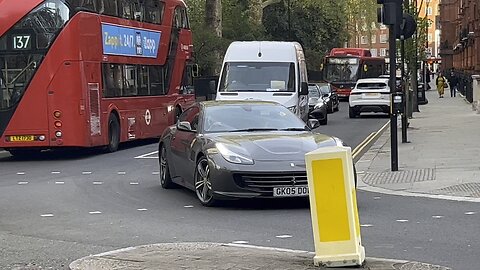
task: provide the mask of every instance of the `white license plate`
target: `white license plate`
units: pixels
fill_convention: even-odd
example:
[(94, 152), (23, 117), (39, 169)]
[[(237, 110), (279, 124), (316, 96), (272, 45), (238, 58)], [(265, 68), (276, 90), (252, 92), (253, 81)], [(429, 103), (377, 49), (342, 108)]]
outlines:
[(309, 193), (308, 186), (281, 186), (279, 187), (274, 187), (273, 190), (273, 196), (276, 197), (291, 197), (308, 196)]

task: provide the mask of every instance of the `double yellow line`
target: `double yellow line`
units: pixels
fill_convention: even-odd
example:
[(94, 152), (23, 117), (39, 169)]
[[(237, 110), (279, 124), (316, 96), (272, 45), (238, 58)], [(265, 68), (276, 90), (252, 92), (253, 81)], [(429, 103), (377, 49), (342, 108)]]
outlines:
[(378, 139), (390, 125), (390, 121), (388, 121), (385, 125), (376, 132), (373, 132), (368, 136), (352, 151), (352, 155), (354, 163), (358, 162), (360, 159), (370, 148)]

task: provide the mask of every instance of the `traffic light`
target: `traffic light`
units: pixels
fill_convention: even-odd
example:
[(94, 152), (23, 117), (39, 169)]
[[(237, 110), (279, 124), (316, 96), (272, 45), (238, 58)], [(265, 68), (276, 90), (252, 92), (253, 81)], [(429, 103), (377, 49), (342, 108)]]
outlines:
[(416, 22), (414, 18), (409, 14), (403, 13), (402, 0), (377, 0), (377, 4), (382, 4), (382, 7), (378, 8), (377, 12), (377, 16), (378, 22), (391, 27), (395, 27), (396, 39), (407, 39), (411, 37), (415, 32), (416, 28)]
[(382, 4), (382, 7), (378, 8), (377, 12), (378, 22), (383, 24), (386, 25), (395, 25), (400, 26), (402, 22), (403, 14), (402, 0), (377, 0), (377, 4)]

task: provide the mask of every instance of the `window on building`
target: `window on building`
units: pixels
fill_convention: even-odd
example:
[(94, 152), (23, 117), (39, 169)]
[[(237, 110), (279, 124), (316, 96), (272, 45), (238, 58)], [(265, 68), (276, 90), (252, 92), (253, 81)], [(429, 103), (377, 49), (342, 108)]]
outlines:
[(373, 48), (374, 49), (370, 49), (372, 57), (377, 57), (378, 55), (377, 49)]
[(387, 43), (388, 39), (387, 35), (385, 34), (381, 34), (380, 37), (380, 43)]
[(432, 34), (428, 34), (428, 42), (432, 42), (433, 38), (432, 39)]
[(376, 35), (372, 35), (371, 39), (371, 43), (374, 44), (376, 43)]
[(367, 37), (365, 36), (361, 36), (361, 40), (360, 38), (361, 42), (359, 43), (363, 44), (367, 44)]
[(387, 56), (387, 49), (385, 48), (381, 48), (380, 51), (380, 56), (384, 57)]
[(433, 14), (432, 9), (432, 7), (427, 7), (426, 12), (427, 15), (432, 15)]

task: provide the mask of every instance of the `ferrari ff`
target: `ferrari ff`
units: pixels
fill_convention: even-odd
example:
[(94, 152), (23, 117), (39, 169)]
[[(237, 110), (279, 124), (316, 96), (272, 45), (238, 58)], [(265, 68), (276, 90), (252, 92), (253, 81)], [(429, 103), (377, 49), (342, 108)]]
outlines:
[(305, 154), (320, 147), (343, 145), (342, 141), (337, 138), (313, 132), (312, 128), (318, 127), (318, 120), (310, 120), (308, 125), (285, 107), (277, 103), (260, 101), (206, 101), (196, 103), (181, 114), (176, 125), (167, 128), (159, 141), (160, 184), (167, 189), (180, 185), (192, 190), (203, 205), (210, 206), (221, 200), (259, 197), (266, 198), (308, 196)]

